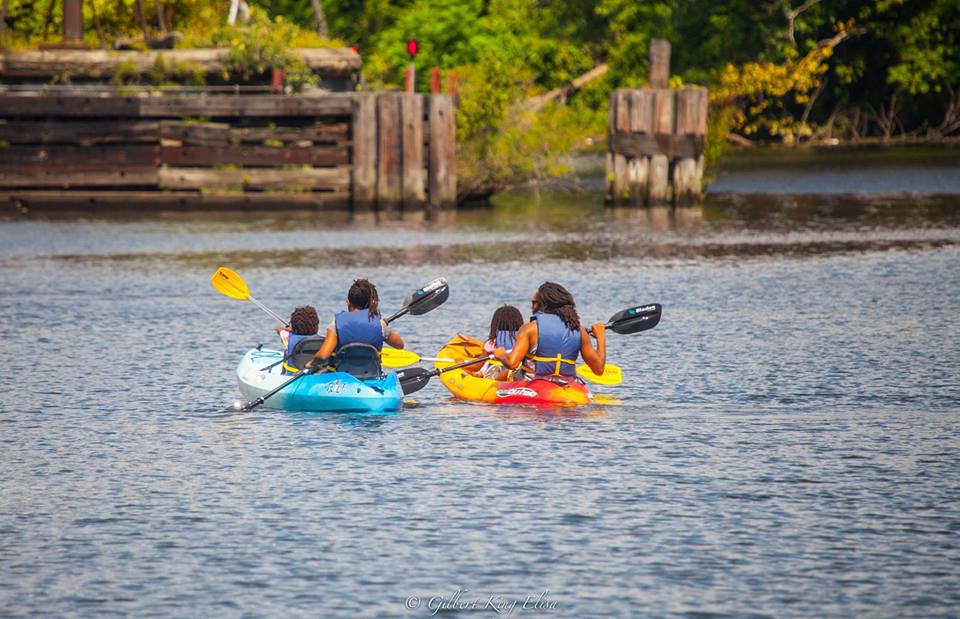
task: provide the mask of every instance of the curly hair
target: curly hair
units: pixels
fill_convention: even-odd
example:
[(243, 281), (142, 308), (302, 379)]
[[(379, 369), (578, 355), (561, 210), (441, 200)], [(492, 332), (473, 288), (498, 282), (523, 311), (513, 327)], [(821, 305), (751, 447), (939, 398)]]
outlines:
[(378, 304), (379, 300), (376, 287), (368, 280), (362, 278), (354, 281), (348, 292), (348, 301), (355, 309), (369, 309), (369, 317), (379, 316)]
[(551, 282), (545, 282), (538, 288), (539, 302), (543, 312), (557, 315), (570, 330), (580, 331), (580, 319), (575, 307), (575, 302), (571, 294), (562, 285)]
[(516, 332), (522, 327), (524, 322), (523, 317), (519, 309), (510, 305), (504, 305), (495, 310), (491, 320), (489, 338), (491, 340), (495, 340), (499, 331), (503, 331)]
[(313, 335), (317, 334), (319, 326), (319, 320), (318, 315), (314, 307), (308, 305), (296, 308), (291, 315), (289, 323), (291, 328), (292, 333), (299, 335)]

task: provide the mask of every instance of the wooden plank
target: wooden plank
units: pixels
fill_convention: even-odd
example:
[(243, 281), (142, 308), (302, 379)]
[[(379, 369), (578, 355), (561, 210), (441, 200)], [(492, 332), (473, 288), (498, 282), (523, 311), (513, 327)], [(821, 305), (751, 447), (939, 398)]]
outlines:
[(231, 128), (229, 124), (225, 123), (195, 122), (168, 120), (163, 120), (159, 122), (160, 137), (165, 140), (173, 140), (178, 141), (185, 145), (225, 145), (231, 142)]
[(664, 89), (668, 87), (670, 74), (670, 58), (671, 50), (669, 41), (661, 39), (651, 39), (649, 46), (649, 77), (648, 81), (651, 88)]
[(674, 133), (674, 105), (675, 99), (673, 91), (666, 89), (658, 89), (653, 92), (654, 101), (653, 108), (654, 120), (653, 133), (657, 135), (670, 135)]
[[(675, 91), (676, 118), (675, 123), (675, 137), (688, 136), (693, 137), (697, 128), (697, 110), (699, 102), (699, 94), (693, 87), (688, 87), (682, 90)], [(691, 187), (696, 171), (696, 160), (692, 157), (681, 157), (674, 162), (672, 178), (673, 184), (673, 200), (679, 204), (687, 204), (694, 198)]]
[(146, 191), (124, 190), (112, 191), (81, 189), (65, 191), (64, 190), (0, 190), (0, 202), (17, 203), (30, 209), (47, 208), (81, 208), (85, 210), (92, 208), (117, 208), (128, 210), (133, 203), (140, 209), (220, 209), (224, 210), (245, 209), (318, 209), (347, 212), (349, 205), (349, 193), (345, 191), (323, 192), (267, 192), (217, 193), (190, 191)]
[(282, 126), (278, 127), (232, 127), (229, 123), (168, 120), (160, 120), (159, 124), (161, 137), (166, 140), (176, 140), (185, 145), (211, 146), (243, 143), (252, 144), (263, 144), (267, 142), (282, 142), (286, 144), (299, 144), (308, 143), (324, 145), (347, 145), (349, 141), (348, 134), (348, 122), (320, 123), (303, 127)]
[(354, 210), (369, 210), (376, 204), (377, 175), (377, 129), (376, 95), (362, 94), (355, 99), (351, 124), (352, 134), (352, 201)]
[(247, 169), (175, 168), (163, 167), (158, 172), (160, 188), (177, 190), (190, 189), (308, 189), (345, 190), (349, 188), (350, 179), (348, 166), (332, 168), (309, 168), (282, 170), (261, 168)]
[(652, 205), (665, 204), (668, 200), (668, 192), (669, 186), (668, 182), (669, 164), (668, 158), (664, 155), (655, 155), (650, 158), (647, 204)]
[(611, 152), (624, 155), (629, 157), (651, 156), (655, 154), (663, 154), (670, 158), (695, 157), (703, 152), (705, 144), (703, 136), (689, 135), (661, 135), (653, 136), (641, 133), (619, 133), (613, 135), (610, 145)]
[(455, 206), (457, 197), (456, 178), (456, 131), (453, 99), (451, 95), (431, 95), (429, 103), (429, 131), (430, 135), (429, 152), (429, 200), (432, 207), (443, 208)]
[(426, 202), (424, 170), (423, 119), (423, 96), (416, 94), (403, 96), (400, 100), (400, 114), (402, 122), (402, 204), (405, 209), (423, 206)]
[[(636, 89), (629, 92), (630, 109), (628, 123), (629, 134), (619, 134), (622, 135), (634, 135), (647, 136), (652, 133), (653, 121), (653, 93), (648, 89)], [(628, 178), (627, 183), (631, 203), (636, 206), (640, 206), (645, 203), (648, 191), (649, 167), (650, 163), (649, 156), (641, 155), (628, 156)]]
[(148, 186), (156, 186), (158, 182), (158, 172), (156, 167), (132, 167), (107, 170), (65, 172), (49, 168), (32, 171), (8, 168), (0, 168), (0, 187), (14, 188), (43, 187), (58, 187), (66, 189), (73, 187), (99, 187)]
[(333, 166), (349, 164), (349, 152), (347, 146), (333, 147), (280, 147), (231, 145), (229, 146), (198, 146), (162, 147), (160, 154), (160, 162), (164, 164), (186, 166), (193, 165), (202, 166), (209, 165), (232, 164), (248, 166), (274, 166), (294, 164), (318, 166)]
[(135, 145), (120, 144), (108, 146), (92, 146), (88, 147), (65, 145), (49, 145), (34, 146), (18, 145), (0, 149), (0, 168), (19, 168), (24, 170), (36, 166), (48, 168), (52, 171), (62, 170), (97, 169), (109, 170), (112, 166), (156, 166), (159, 162), (159, 146), (139, 144)]
[[(630, 98), (626, 89), (619, 89), (614, 92), (613, 105), (613, 123), (614, 131), (613, 136), (622, 135), (630, 130)], [(614, 158), (613, 165), (614, 169), (613, 194), (615, 203), (621, 204), (629, 201), (628, 166), (627, 159), (624, 155), (614, 152)]]
[[(46, 78), (66, 74), (74, 78), (85, 77), (103, 78), (114, 74), (120, 66), (140, 74), (148, 74), (153, 68), (159, 56), (168, 67), (179, 63), (191, 65), (206, 73), (221, 74), (224, 70), (223, 62), (230, 50), (224, 48), (207, 48), (203, 49), (183, 49), (156, 51), (127, 51), (60, 49), (17, 51), (5, 51), (0, 54), (0, 75), (8, 79)], [(303, 48), (291, 50), (302, 59), (312, 71), (328, 75), (346, 75), (361, 70), (361, 57), (348, 48)]]
[(641, 206), (645, 204), (647, 193), (649, 174), (650, 158), (644, 156), (627, 159), (627, 181), (630, 203), (635, 206)]
[(152, 121), (130, 121), (120, 120), (98, 121), (45, 121), (11, 120), (0, 122), (0, 140), (13, 144), (69, 144), (88, 145), (122, 143), (159, 143), (159, 124)]
[(401, 157), (402, 144), (399, 95), (393, 94), (380, 94), (377, 98), (378, 128), (378, 138), (377, 201), (378, 207), (382, 210), (395, 208), (400, 205), (402, 180)]
[(140, 99), (139, 113), (141, 117), (180, 117), (184, 116), (223, 117), (340, 116), (351, 116), (353, 108), (352, 94), (336, 94), (286, 96), (262, 95), (172, 95), (160, 97), (148, 97)]
[(139, 114), (139, 97), (103, 96), (15, 94), (0, 94), (0, 116), (7, 117), (102, 117), (107, 116), (136, 118)]

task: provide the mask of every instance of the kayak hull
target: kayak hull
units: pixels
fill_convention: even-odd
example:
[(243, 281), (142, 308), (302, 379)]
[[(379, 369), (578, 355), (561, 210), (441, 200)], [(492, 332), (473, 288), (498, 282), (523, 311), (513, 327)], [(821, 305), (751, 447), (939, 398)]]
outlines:
[[(384, 412), (401, 410), (403, 405), (403, 394), (395, 373), (388, 373), (383, 378), (371, 380), (360, 380), (349, 374), (337, 372), (326, 372), (305, 376), (263, 402), (262, 407), (280, 410), (308, 412)], [(252, 400), (265, 395), (293, 377), (283, 374), (280, 364), (275, 364), (282, 358), (283, 352), (267, 349), (252, 349), (246, 353), (237, 368), (237, 377), (240, 390), (246, 399)]]
[[(467, 370), (474, 371), (478, 370), (482, 364), (444, 373), (438, 375), (445, 388), (458, 398), (469, 401), (508, 405), (528, 405), (565, 406), (589, 403), (592, 399), (589, 389), (579, 381), (559, 382), (543, 379), (511, 381), (499, 381), (471, 375)], [(484, 356), (482, 343), (477, 340), (459, 335), (451, 340), (438, 352), (437, 357), (446, 361), (436, 361), (435, 367), (439, 369), (469, 359)]]

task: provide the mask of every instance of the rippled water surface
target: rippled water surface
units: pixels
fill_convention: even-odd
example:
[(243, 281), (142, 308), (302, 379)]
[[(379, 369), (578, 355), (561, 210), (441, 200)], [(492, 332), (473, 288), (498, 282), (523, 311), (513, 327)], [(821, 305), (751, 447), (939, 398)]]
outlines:
[[(425, 219), (293, 213), (113, 213), (96, 215), (5, 212), (0, 225), (0, 332), (5, 370), (0, 380), (0, 615), (274, 616), (429, 615), (435, 610), (538, 616), (957, 616), (960, 605), (960, 200), (942, 197), (857, 200), (841, 197), (715, 199), (697, 210), (604, 210), (593, 196), (521, 194), (501, 198), (495, 207)], [(666, 310), (660, 326), (639, 336), (609, 336), (609, 361), (623, 366), (624, 384), (598, 390), (623, 400), (621, 405), (568, 410), (500, 408), (455, 402), (435, 380), (400, 414), (380, 416), (218, 412), (238, 397), (233, 368), (251, 345), (273, 342), (272, 322), (251, 304), (222, 297), (207, 282), (221, 263), (240, 271), (258, 298), (282, 314), (309, 301), (326, 317), (339, 308), (352, 277), (368, 276), (378, 284), (384, 309), (393, 311), (410, 291), (441, 274), (451, 282), (451, 300), (431, 314), (396, 322), (411, 349), (427, 355), (457, 332), (481, 335), (496, 305), (511, 302), (525, 310), (532, 290), (545, 279), (561, 281), (576, 295), (583, 320), (594, 323), (634, 303), (661, 302)]]

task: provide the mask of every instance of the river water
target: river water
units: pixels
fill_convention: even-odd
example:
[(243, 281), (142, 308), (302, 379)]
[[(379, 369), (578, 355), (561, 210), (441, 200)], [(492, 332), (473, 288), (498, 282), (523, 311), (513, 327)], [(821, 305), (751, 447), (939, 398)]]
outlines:
[[(696, 209), (604, 210), (597, 196), (520, 192), (500, 197), (494, 207), (435, 217), (380, 218), (306, 213), (5, 213), (0, 225), (0, 332), (5, 369), (0, 378), (0, 616), (429, 616), (436, 611), (519, 616), (958, 616), (960, 607), (960, 203), (957, 197), (718, 196)], [(393, 311), (408, 293), (441, 274), (452, 284), (450, 301), (430, 314), (396, 322), (411, 349), (428, 356), (457, 332), (482, 335), (496, 306), (511, 302), (526, 312), (531, 291), (545, 279), (561, 281), (575, 294), (583, 320), (594, 323), (633, 303), (660, 302), (665, 311), (659, 327), (636, 336), (609, 336), (609, 361), (623, 366), (624, 384), (597, 390), (623, 400), (621, 405), (568, 410), (509, 409), (455, 402), (435, 380), (400, 414), (373, 416), (220, 411), (239, 396), (232, 371), (245, 349), (274, 340), (271, 320), (251, 304), (222, 297), (207, 282), (222, 263), (242, 273), (256, 297), (282, 314), (308, 301), (326, 318), (341, 307), (349, 281), (363, 275), (377, 282), (384, 310)]]

